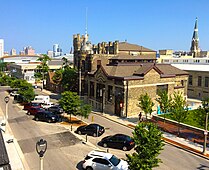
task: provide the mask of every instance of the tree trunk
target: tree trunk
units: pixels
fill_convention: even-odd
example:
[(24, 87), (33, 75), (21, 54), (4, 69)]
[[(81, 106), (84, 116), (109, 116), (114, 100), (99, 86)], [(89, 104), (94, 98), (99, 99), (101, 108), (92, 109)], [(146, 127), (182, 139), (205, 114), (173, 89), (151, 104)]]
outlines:
[(70, 124), (71, 122), (71, 113), (70, 115)]

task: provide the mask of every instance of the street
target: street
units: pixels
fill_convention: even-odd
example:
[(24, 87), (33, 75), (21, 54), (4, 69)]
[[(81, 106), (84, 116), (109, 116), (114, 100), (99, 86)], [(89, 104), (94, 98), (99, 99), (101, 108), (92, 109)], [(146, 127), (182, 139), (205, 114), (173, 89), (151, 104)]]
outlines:
[[(88, 119), (84, 119), (85, 122), (90, 123), (92, 119), (92, 116), (94, 116), (94, 122), (98, 123), (104, 126), (106, 130), (105, 134), (97, 138), (92, 137), (88, 137), (88, 141), (94, 145), (95, 147), (85, 144), (77, 137), (70, 130), (70, 126), (61, 124), (59, 123), (51, 124), (44, 122), (37, 122), (33, 120), (33, 116), (26, 115), (26, 111), (21, 110), (17, 105), (12, 103), (12, 97), (10, 97), (8, 112), (8, 121), (14, 135), (18, 142), (26, 160), (31, 170), (38, 170), (39, 166), (39, 158), (36, 152), (35, 147), (37, 141), (41, 138), (45, 139), (48, 143), (48, 147), (44, 159), (44, 170), (66, 170), (81, 169), (81, 162), (86, 154), (93, 149), (97, 147), (100, 149), (106, 150), (106, 149), (97, 145), (100, 139), (107, 135), (111, 135), (117, 133), (123, 133), (131, 135), (133, 130), (129, 128), (116, 123), (105, 118), (100, 116), (91, 114)], [(183, 169), (187, 170), (198, 169), (205, 170), (209, 169), (209, 161), (190, 153), (183, 150), (170, 145), (166, 144), (162, 152), (159, 157), (162, 159), (163, 163), (160, 164), (160, 167), (154, 168), (157, 170), (176, 170)], [(5, 114), (5, 105), (4, 98), (7, 94), (4, 87), (0, 87), (0, 106)], [(135, 150), (128, 151), (126, 152), (114, 149), (109, 149), (109, 153), (110, 152), (121, 158), (125, 158), (125, 154), (133, 152)], [(85, 135), (81, 136), (78, 136), (83, 138), (83, 141), (85, 141)], [(76, 126), (72, 128), (75, 130)], [(53, 100), (56, 99), (55, 95)]]

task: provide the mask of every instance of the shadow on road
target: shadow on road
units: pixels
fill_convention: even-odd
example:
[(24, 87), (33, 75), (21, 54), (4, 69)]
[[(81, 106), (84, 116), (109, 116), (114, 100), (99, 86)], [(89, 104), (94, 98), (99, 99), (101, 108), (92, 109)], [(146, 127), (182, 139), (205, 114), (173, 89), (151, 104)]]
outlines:
[(208, 170), (209, 168), (209, 166), (201, 164), (200, 165), (200, 166), (196, 168), (199, 170)]

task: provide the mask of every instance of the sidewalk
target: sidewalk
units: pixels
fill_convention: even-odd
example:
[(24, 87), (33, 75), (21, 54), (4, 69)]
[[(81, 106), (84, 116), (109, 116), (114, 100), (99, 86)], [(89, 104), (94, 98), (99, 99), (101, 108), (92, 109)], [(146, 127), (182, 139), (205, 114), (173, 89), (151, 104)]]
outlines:
[[(181, 148), (192, 153), (205, 158), (208, 159), (209, 159), (209, 153), (208, 146), (206, 149), (206, 154), (204, 155), (202, 154), (203, 148), (203, 146), (197, 143), (195, 143), (187, 139), (178, 137), (177, 136), (170, 133), (164, 132), (163, 133), (163, 139), (165, 142), (175, 146), (179, 148)], [(104, 117), (108, 119), (116, 122), (122, 125), (127, 126), (134, 129), (134, 128), (138, 123), (138, 117), (124, 118), (120, 118), (114, 115), (111, 115), (103, 113), (97, 112), (93, 112), (93, 113)]]
[[(4, 140), (5, 145), (9, 159), (12, 170), (29, 170), (28, 166), (24, 158), (24, 156), (21, 150), (17, 141), (13, 135), (8, 123), (5, 128), (5, 126), (2, 126), (2, 129), (6, 131), (2, 133)], [(1, 108), (0, 109), (0, 125), (3, 122), (5, 122), (5, 119), (4, 114)]]

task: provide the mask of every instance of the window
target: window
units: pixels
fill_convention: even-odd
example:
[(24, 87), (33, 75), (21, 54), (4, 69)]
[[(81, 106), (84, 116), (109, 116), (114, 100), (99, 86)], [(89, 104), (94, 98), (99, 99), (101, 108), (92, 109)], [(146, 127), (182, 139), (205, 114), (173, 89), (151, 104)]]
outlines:
[(160, 92), (161, 93), (163, 91), (169, 92), (168, 91), (168, 85), (167, 84), (165, 85), (157, 85), (157, 92), (158, 96)]
[(113, 87), (109, 85), (108, 88), (108, 101), (111, 102), (112, 102), (113, 91)]
[(184, 80), (181, 80), (181, 86), (184, 86)]
[(201, 87), (202, 85), (202, 76), (198, 76), (198, 86)]
[(205, 77), (205, 87), (209, 87), (208, 84), (209, 86), (209, 77)]
[(94, 82), (90, 82), (90, 97), (94, 97)]
[(192, 75), (189, 75), (189, 85), (190, 85), (194, 84), (192, 82), (192, 77), (193, 79)]
[(107, 160), (99, 158), (96, 158), (92, 160), (94, 162), (105, 165), (109, 165), (110, 164)]
[(103, 95), (104, 91), (102, 91), (106, 89), (104, 89), (104, 85), (102, 84), (97, 83), (96, 90), (96, 99), (101, 102), (102, 100)]

